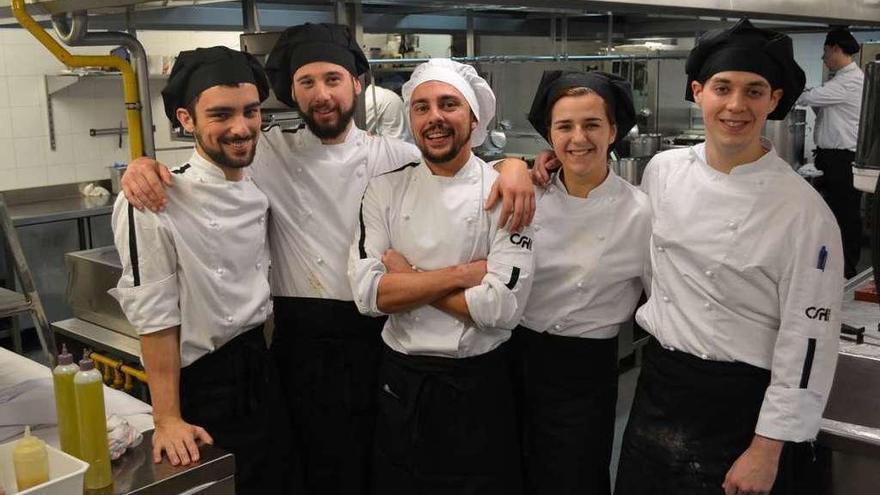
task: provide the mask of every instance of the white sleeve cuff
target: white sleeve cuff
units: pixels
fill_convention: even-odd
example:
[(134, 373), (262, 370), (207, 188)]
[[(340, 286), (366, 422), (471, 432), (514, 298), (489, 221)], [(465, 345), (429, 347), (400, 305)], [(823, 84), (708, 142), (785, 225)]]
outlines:
[(180, 325), (179, 293), (176, 272), (163, 279), (133, 287), (126, 287), (110, 289), (108, 293), (119, 301), (121, 307), (129, 321), (135, 328), (140, 335), (156, 332), (171, 327)]
[(769, 438), (782, 441), (799, 442), (814, 440), (819, 430), (824, 404), (824, 399), (820, 394), (809, 389), (791, 388), (770, 385), (767, 389), (756, 427), (755, 432), (760, 435)]

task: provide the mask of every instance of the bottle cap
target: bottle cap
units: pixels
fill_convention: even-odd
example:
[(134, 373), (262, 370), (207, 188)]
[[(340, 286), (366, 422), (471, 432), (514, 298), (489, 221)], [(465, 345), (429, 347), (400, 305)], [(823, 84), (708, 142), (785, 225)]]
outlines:
[(69, 353), (67, 349), (66, 344), (62, 344), (62, 348), (61, 352), (57, 357), (58, 361), (58, 365), (63, 365), (61, 366), (73, 364), (73, 355)]
[(94, 363), (89, 357), (91, 352), (90, 349), (85, 348), (83, 352), (83, 359), (79, 362), (79, 366), (81, 371), (87, 371), (91, 370), (95, 368)]

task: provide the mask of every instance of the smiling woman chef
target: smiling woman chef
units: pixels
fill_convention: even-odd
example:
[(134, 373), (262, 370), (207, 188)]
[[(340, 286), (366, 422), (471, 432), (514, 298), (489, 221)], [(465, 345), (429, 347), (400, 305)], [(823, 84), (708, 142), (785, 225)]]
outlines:
[(843, 260), (840, 233), (834, 218), (818, 194), (787, 165), (760, 134), (766, 119), (783, 119), (803, 89), (805, 76), (793, 58), (791, 39), (783, 34), (755, 28), (745, 18), (727, 30), (712, 31), (699, 38), (686, 63), (689, 83), (685, 97), (701, 106), (706, 129), (705, 144), (658, 154), (648, 165), (642, 187), (650, 198), (653, 212), (651, 251), (653, 278), (650, 300), (637, 313), (637, 321), (656, 338), (648, 345), (621, 454), (616, 493), (620, 495), (672, 494), (728, 494), (806, 493), (793, 483), (803, 481), (803, 466), (811, 457), (808, 442), (815, 438), (835, 368), (843, 278)]

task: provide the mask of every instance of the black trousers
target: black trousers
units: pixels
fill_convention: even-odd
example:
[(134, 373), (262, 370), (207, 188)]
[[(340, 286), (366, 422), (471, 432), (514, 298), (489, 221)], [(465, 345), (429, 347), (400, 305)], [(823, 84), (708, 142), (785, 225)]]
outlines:
[[(770, 375), (770, 371), (742, 363), (706, 361), (687, 353), (665, 350), (654, 339), (645, 347), (643, 364), (629, 420), (624, 435), (615, 489), (615, 495), (723, 495), (722, 484), (729, 469), (750, 444)], [(811, 442), (797, 444), (787, 443), (784, 447), (772, 495), (807, 495), (819, 493)]]
[(298, 487), (303, 487), (309, 495), (360, 495), (369, 493), (369, 474), (375, 418), (376, 377), (381, 349), (380, 333), (385, 319), (367, 317), (360, 314), (353, 302), (323, 299), (275, 297), (275, 323), (272, 350), (283, 381), (283, 388), (289, 410), (295, 459), (294, 469)]
[(529, 495), (611, 495), (610, 462), (612, 450), (618, 384), (617, 365), (617, 338), (595, 339), (568, 337), (536, 332), (524, 327), (517, 327), (513, 337), (515, 386), (520, 420), (526, 490)]
[(216, 445), (235, 454), (235, 477), (236, 493), (240, 495), (291, 494), (289, 431), (276, 368), (267, 348), (262, 325), (235, 338), (214, 352), (202, 357), (180, 371), (180, 396), (182, 417), (185, 421), (203, 427), (213, 438)]
[(853, 183), (852, 163), (856, 153), (847, 150), (831, 149), (817, 149), (815, 155), (815, 163), (817, 168), (825, 173), (817, 183), (817, 188), (822, 194), (833, 213), (841, 231), (844, 256), (844, 276), (848, 279), (856, 275), (856, 268), (860, 257), (862, 238), (862, 224), (860, 211), (862, 192), (854, 188)]
[(458, 359), (424, 356), (407, 356), (385, 347), (379, 377), (378, 414), (373, 466), (373, 493), (384, 495), (518, 495), (522, 493), (520, 459), (514, 415), (514, 403), (506, 344), (482, 356)]

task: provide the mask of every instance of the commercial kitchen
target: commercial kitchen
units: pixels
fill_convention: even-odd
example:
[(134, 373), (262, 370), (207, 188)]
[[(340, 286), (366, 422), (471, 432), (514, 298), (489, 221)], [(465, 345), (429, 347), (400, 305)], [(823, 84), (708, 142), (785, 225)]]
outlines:
[[(836, 193), (827, 190), (831, 175), (846, 170), (844, 188), (853, 211), (848, 225), (838, 217), (847, 263), (840, 302), (819, 302), (803, 311), (812, 322), (832, 324), (837, 348), (830, 392), (818, 394), (823, 411), (816, 437), (805, 440), (810, 464), (809, 493), (859, 495), (880, 492), (880, 298), (874, 286), (880, 278), (880, 2), (874, 0), (542, 0), (452, 2), (419, 0), (0, 0), (0, 493), (114, 493), (114, 494), (393, 493), (378, 486), (395, 486), (400, 493), (464, 493), (450, 475), (441, 482), (409, 472), (407, 484), (377, 485), (368, 463), (334, 471), (308, 449), (355, 464), (358, 456), (338, 453), (365, 448), (371, 454), (375, 417), (337, 414), (339, 408), (356, 409), (360, 388), (339, 383), (338, 370), (380, 365), (361, 354), (360, 347), (335, 347), (345, 333), (325, 339), (276, 338), (288, 325), (321, 302), (321, 309), (348, 323), (378, 311), (380, 295), (371, 309), (356, 288), (364, 282), (356, 277), (370, 250), (369, 178), (411, 174), (415, 185), (420, 156), (373, 171), (365, 152), (361, 161), (345, 164), (341, 150), (319, 158), (285, 158), (306, 140), (321, 138), (319, 147), (349, 146), (313, 135), (315, 114), (297, 107), (294, 70), (325, 60), (349, 70), (356, 89), (350, 116), (359, 146), (375, 138), (415, 144), (428, 159), (425, 139), (416, 129), (414, 92), (428, 80), (458, 88), (471, 109), (472, 128), (484, 129), (485, 139), (474, 145), (472, 156), (493, 165), (503, 180), (535, 176), (534, 169), (544, 170), (548, 150), (555, 150), (533, 113), (549, 76), (594, 81), (589, 74), (604, 73), (599, 87), (611, 82), (627, 89), (612, 99), (604, 89), (592, 92), (603, 98), (608, 121), (622, 123), (614, 108), (632, 101), (631, 130), (617, 126), (608, 149), (608, 177), (621, 179), (621, 187), (648, 191), (648, 178), (644, 175), (649, 162), (656, 168), (670, 152), (701, 154), (713, 125), (688, 89), (709, 79), (694, 79), (695, 54), (710, 43), (713, 33), (735, 34), (739, 28), (777, 43), (802, 71), (807, 92), (779, 119), (767, 120), (760, 132), (765, 152), (771, 148), (791, 168), (782, 172), (797, 178), (796, 188), (825, 201), (837, 217)], [(250, 368), (235, 386), (268, 388), (270, 381), (292, 411), (301, 400), (320, 403), (306, 415), (310, 426), (288, 443), (286, 416), (272, 416), (249, 397), (223, 410), (254, 407), (248, 427), (283, 444), (236, 455), (224, 447), (227, 433), (212, 438), (194, 432), (190, 463), (174, 454), (175, 447), (154, 448), (156, 381), (145, 368), (146, 334), (141, 319), (132, 322), (139, 279), (164, 245), (141, 237), (141, 255), (134, 249), (135, 218), (172, 216), (177, 201), (197, 201), (169, 188), (167, 211), (135, 213), (136, 200), (124, 192), (148, 191), (147, 180), (176, 184), (190, 175), (195, 183), (211, 180), (215, 159), (198, 153), (207, 147), (205, 127), (198, 127), (196, 102), (215, 87), (256, 85), (263, 131), (255, 154), (242, 166), (265, 167), (269, 150), (301, 186), (288, 192), (286, 182), (261, 181), (260, 169), (243, 172), (249, 186), (269, 195), (267, 211), (258, 212), (237, 236), (213, 234), (237, 223), (245, 209), (219, 209), (204, 230), (222, 252), (233, 238), (241, 245), (230, 250), (261, 280), (260, 290), (243, 290), (244, 279), (210, 266), (215, 300), (181, 286), (170, 311), (218, 322), (239, 320), (238, 308), (224, 308), (241, 299), (253, 307), (246, 334), (259, 335), (256, 354), (243, 359), (237, 347), (212, 364), (210, 376), (229, 376), (226, 370), (272, 360), (272, 371), (255, 378)], [(673, 305), (665, 292), (671, 285), (650, 285), (664, 275), (655, 258), (677, 246), (659, 237), (655, 220), (652, 240), (643, 247), (653, 261), (635, 295), (639, 302), (613, 325), (617, 379), (610, 457), (602, 476), (610, 476), (611, 487), (565, 493), (607, 493), (618, 482), (618, 461), (647, 352), (676, 352), (637, 322), (635, 310), (651, 298)], [(94, 367), (102, 379), (109, 449), (106, 481), (96, 481), (98, 463), (70, 452), (56, 377), (60, 368), (84, 358), (80, 373)], [(16, 485), (13, 451), (27, 427), (48, 449), (48, 481), (29, 490)], [(864, 73), (864, 84), (843, 97), (854, 112), (848, 122), (807, 97), (810, 89)], [(177, 320), (174, 391), (180, 378), (180, 397), (173, 399), (187, 417), (192, 375), (185, 345), (202, 346)], [(240, 467), (259, 457), (273, 472), (295, 479), (286, 488), (246, 488)], [(542, 226), (549, 225), (539, 206), (534, 229), (509, 236), (510, 242), (532, 252), (540, 267)], [(324, 160), (344, 164), (327, 190), (303, 169)], [(466, 388), (432, 372), (420, 378), (414, 396), (440, 394), (443, 387)], [(369, 383), (369, 393), (405, 402), (403, 379)], [(434, 425), (430, 411), (407, 411), (413, 442), (433, 436), (418, 425)], [(518, 488), (473, 493), (558, 493), (556, 486), (518, 486), (520, 476), (528, 477), (528, 455), (522, 455), (524, 473), (516, 476)], [(841, 251), (822, 240), (816, 272), (842, 265)], [(715, 72), (741, 70), (763, 75), (768, 57), (728, 62)], [(518, 266), (498, 284), (514, 290), (518, 277), (537, 286), (540, 280)], [(783, 237), (807, 239), (799, 228), (771, 215), (766, 231), (790, 229)], [(793, 293), (816, 291), (819, 279), (783, 277)], [(811, 333), (800, 388), (807, 389), (817, 336)], [(333, 236), (335, 211), (350, 209), (345, 236)], [(731, 237), (733, 259), (762, 249)], [(828, 128), (855, 137), (856, 144), (828, 144)], [(383, 352), (403, 355), (413, 349), (413, 341), (399, 340)], [(307, 244), (303, 236), (334, 244), (338, 256)], [(370, 441), (348, 443), (347, 436), (363, 435), (358, 422), (367, 421)], [(718, 485), (694, 493), (754, 493)], [(203, 355), (216, 355), (227, 345), (209, 338)], [(848, 157), (829, 173), (823, 153)], [(472, 216), (460, 217), (465, 229), (490, 229)], [(852, 49), (838, 48), (847, 63), (836, 66), (828, 61), (834, 48), (855, 45)], [(392, 271), (388, 252), (375, 254), (381, 272)], [(590, 276), (577, 281), (574, 295), (586, 299)], [(720, 268), (700, 268), (697, 277), (721, 279)], [(347, 403), (326, 398), (333, 387), (343, 387)], [(419, 262), (403, 260), (404, 271), (430, 272)], [(725, 220), (724, 230), (735, 232), (745, 218)], [(308, 261), (278, 245), (305, 245), (301, 250)], [(769, 280), (775, 276), (762, 268), (743, 270)], [(771, 71), (775, 78), (792, 80), (793, 70)], [(523, 411), (509, 413), (510, 423), (521, 427)], [(666, 487), (637, 493), (691, 493)], [(145, 306), (168, 304), (157, 291)], [(796, 423), (801, 410), (791, 411), (781, 422)], [(418, 311), (401, 318), (418, 328)], [(83, 406), (68, 405), (82, 425)], [(456, 237), (458, 232), (429, 232), (423, 236)], [(434, 299), (423, 299), (430, 311), (442, 312)], [(490, 410), (448, 409), (465, 416)], [(764, 298), (766, 293), (739, 294), (743, 300)], [(728, 286), (730, 292), (749, 291), (749, 284)], [(216, 254), (189, 257), (194, 266)], [(514, 444), (530, 442), (532, 432), (513, 439)], [(604, 252), (585, 249), (579, 255), (604, 257)], [(368, 326), (377, 338), (384, 320)], [(418, 207), (397, 218), (405, 225)], [(483, 326), (474, 314), (463, 325)], [(390, 226), (390, 249), (400, 249)], [(776, 307), (776, 330), (786, 308)], [(278, 80), (294, 94), (278, 94)], [(534, 186), (540, 206), (545, 186)], [(806, 204), (789, 204), (792, 211), (807, 210)], [(796, 253), (772, 253), (781, 258), (798, 258)], [(698, 459), (682, 462), (699, 471)], [(174, 263), (186, 263), (181, 247)], [(555, 326), (558, 331), (570, 319), (565, 315)], [(705, 304), (724, 304), (725, 294)], [(331, 204), (321, 204), (321, 193), (333, 199)], [(502, 197), (514, 193), (500, 185)]]

